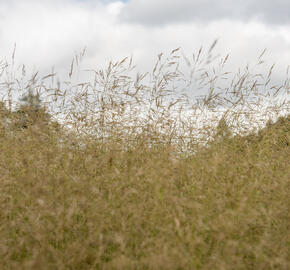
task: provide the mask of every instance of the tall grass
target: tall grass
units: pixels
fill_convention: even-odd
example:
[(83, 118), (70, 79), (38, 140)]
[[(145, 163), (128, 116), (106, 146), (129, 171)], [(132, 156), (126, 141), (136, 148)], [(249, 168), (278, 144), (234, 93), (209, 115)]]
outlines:
[[(224, 71), (229, 56), (218, 59), (213, 55), (214, 43), (206, 52), (202, 48), (190, 58), (177, 49), (165, 56), (161, 54), (152, 70), (146, 74), (138, 74), (130, 58), (109, 65), (105, 70), (87, 70), (93, 77), (87, 82), (76, 81), (76, 71), (84, 53), (75, 56), (66, 79), (60, 82), (55, 73), (42, 77), (36, 73), (29, 77), (24, 66), (16, 67), (13, 61), (1, 61), (0, 92), (2, 100), (0, 110), (0, 269), (290, 269), (290, 247), (289, 224), (290, 220), (289, 115), (289, 73), (280, 85), (271, 85), (272, 66), (266, 74), (256, 74), (253, 66), (247, 66), (236, 74)], [(27, 93), (41, 98), (43, 107), (37, 110), (32, 106), (21, 105), (17, 100)], [(262, 64), (262, 54), (257, 60), (257, 66)], [(205, 94), (197, 97), (200, 87)]]

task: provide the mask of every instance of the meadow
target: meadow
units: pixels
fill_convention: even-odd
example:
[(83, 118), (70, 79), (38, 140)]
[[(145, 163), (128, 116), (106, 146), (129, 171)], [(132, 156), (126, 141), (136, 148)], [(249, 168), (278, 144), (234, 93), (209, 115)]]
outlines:
[[(290, 269), (290, 168), (289, 164), (290, 146), (289, 90), (290, 82), (288, 70), (281, 85), (273, 85), (271, 78), (275, 66), (270, 66), (266, 74), (255, 73), (255, 67), (262, 65), (263, 52), (257, 59), (257, 66), (245, 66), (233, 74), (224, 70), (229, 56), (218, 59), (213, 54), (215, 43), (207, 50), (201, 49), (189, 58), (176, 49), (166, 55), (160, 54), (152, 70), (145, 74), (137, 73), (130, 57), (110, 64), (104, 70), (88, 70), (92, 78), (87, 82), (77, 82), (74, 76), (84, 52), (75, 56), (68, 73), (68, 80), (58, 81), (55, 72), (42, 77), (37, 73), (28, 76), (24, 66), (15, 66), (13, 60), (0, 63), (0, 183), (0, 269), (211, 269)], [(194, 95), (196, 89), (203, 89), (203, 95)], [(187, 89), (195, 89), (191, 94)]]

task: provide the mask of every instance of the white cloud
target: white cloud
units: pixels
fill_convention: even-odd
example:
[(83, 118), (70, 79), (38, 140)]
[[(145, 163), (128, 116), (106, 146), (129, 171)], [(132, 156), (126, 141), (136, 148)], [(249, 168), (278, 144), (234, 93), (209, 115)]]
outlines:
[[(217, 10), (217, 6), (208, 5), (209, 1), (188, 1), (182, 0), (170, 1), (132, 0), (127, 3), (119, 1), (110, 2), (98, 1), (44, 0), (0, 0), (0, 58), (7, 57), (11, 54), (15, 42), (17, 46), (16, 57), (19, 62), (44, 71), (48, 70), (54, 65), (61, 71), (68, 69), (74, 53), (87, 47), (87, 54), (83, 64), (85, 68), (102, 68), (111, 60), (119, 60), (132, 54), (138, 67), (143, 70), (152, 68), (159, 52), (167, 52), (181, 46), (187, 55), (197, 51), (200, 45), (210, 46), (215, 38), (220, 38), (216, 51), (223, 54), (230, 53), (232, 59), (229, 65), (228, 70), (248, 62), (254, 62), (258, 55), (264, 48), (268, 48), (269, 53), (268, 60), (270, 65), (273, 61), (278, 63), (276, 80), (284, 78), (284, 70), (290, 62), (290, 54), (289, 25), (276, 25), (270, 26), (262, 21), (253, 21), (247, 22), (222, 16), (223, 9)], [(199, 13), (189, 8), (194, 7), (192, 3), (198, 4), (212, 11), (200, 21), (182, 20), (171, 20), (171, 16), (185, 17), (192, 13)], [(136, 10), (136, 17), (142, 11), (145, 15), (137, 25), (133, 20), (121, 20), (124, 14), (132, 15)], [(163, 11), (165, 20), (162, 24), (156, 20), (154, 25), (150, 24), (149, 20)], [(269, 2), (267, 0), (261, 10), (270, 10)], [(210, 19), (217, 11), (216, 19)], [(171, 23), (164, 23), (167, 19)]]
[(75, 50), (79, 50), (83, 47), (89, 44), (96, 43), (96, 50), (100, 47), (104, 45), (105, 37), (107, 28), (112, 27), (113, 21), (112, 8), (99, 3), (79, 3), (61, 0), (59, 1), (12, 1), (11, 4), (6, 4), (6, 11), (4, 15), (1, 19), (1, 53), (6, 55), (16, 42), (17, 46), (17, 54), (21, 61), (28, 63), (33, 63), (39, 66), (50, 66), (62, 62), (71, 58)]

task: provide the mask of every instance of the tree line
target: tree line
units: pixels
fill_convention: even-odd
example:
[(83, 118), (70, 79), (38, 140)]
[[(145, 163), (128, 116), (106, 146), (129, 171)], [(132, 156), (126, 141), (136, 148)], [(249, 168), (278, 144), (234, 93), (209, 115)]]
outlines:
[(31, 127), (38, 127), (42, 129), (48, 129), (52, 127), (56, 128), (60, 126), (56, 121), (52, 121), (52, 117), (47, 111), (40, 98), (39, 94), (35, 94), (30, 91), (19, 99), (19, 103), (15, 110), (8, 109), (6, 105), (2, 100), (0, 103), (0, 126), (6, 130), (13, 131), (18, 131), (28, 129)]

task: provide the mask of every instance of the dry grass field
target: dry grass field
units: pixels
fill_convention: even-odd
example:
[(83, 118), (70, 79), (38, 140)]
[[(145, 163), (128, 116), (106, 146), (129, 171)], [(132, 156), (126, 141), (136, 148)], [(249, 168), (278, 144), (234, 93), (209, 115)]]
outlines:
[[(218, 86), (218, 79), (229, 75), (222, 70), (228, 58), (222, 59), (214, 70), (207, 65), (211, 62), (211, 49), (204, 57), (201, 49), (191, 60), (180, 57), (177, 50), (165, 57), (160, 55), (155, 67), (147, 76), (139, 74), (133, 78), (130, 74), (132, 66), (130, 59), (110, 64), (106, 70), (92, 71), (93, 78), (90, 82), (73, 84), (75, 63), (81, 55), (76, 56), (69, 72), (69, 81), (62, 84), (54, 81), (54, 73), (42, 78), (37, 75), (27, 78), (23, 68), (13, 73), (11, 64), (2, 61), (0, 123), (0, 269), (191, 269), (290, 269), (290, 157), (289, 77), (279, 86), (270, 85), (271, 70), (262, 76), (250, 73), (248, 66), (229, 80), (223, 80), (223, 88)], [(176, 63), (182, 60), (190, 67), (190, 82), (207, 90), (204, 96), (193, 99), (184, 92), (189, 84), (182, 79), (184, 74), (178, 70)], [(21, 104), (16, 102), (22, 93), (27, 93)]]

